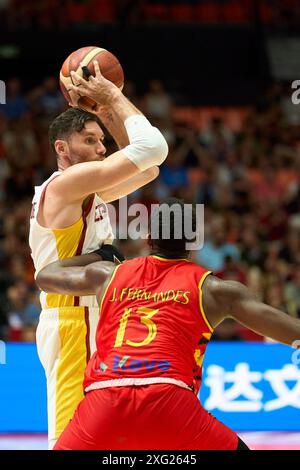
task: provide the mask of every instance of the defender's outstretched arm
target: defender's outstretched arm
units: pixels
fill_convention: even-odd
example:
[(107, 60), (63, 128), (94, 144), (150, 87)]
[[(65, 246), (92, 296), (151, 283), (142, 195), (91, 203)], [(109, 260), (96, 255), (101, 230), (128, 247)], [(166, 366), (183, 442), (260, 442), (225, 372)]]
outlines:
[(203, 285), (203, 307), (208, 319), (213, 327), (217, 326), (225, 317), (230, 317), (259, 334), (266, 336), (283, 343), (290, 345), (296, 340), (300, 340), (300, 321), (277, 309), (258, 300), (245, 285), (235, 281), (223, 281), (213, 276), (208, 276)]

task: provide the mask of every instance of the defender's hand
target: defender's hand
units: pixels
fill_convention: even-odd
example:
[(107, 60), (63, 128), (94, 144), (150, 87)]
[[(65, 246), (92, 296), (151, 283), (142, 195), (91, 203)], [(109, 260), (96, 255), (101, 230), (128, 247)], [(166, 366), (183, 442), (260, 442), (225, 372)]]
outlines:
[(110, 261), (115, 263), (116, 264), (121, 264), (125, 259), (124, 255), (113, 245), (109, 244), (103, 244), (100, 249), (93, 251), (93, 253), (96, 253), (100, 255), (104, 261)]

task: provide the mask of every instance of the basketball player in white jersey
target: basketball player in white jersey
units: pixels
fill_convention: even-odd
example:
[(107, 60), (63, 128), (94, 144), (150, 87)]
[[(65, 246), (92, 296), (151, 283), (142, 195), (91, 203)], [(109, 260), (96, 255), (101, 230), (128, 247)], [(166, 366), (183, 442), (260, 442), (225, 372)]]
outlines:
[[(77, 86), (70, 86), (70, 92), (90, 97), (98, 103), (97, 112), (121, 149), (105, 159), (104, 135), (100, 125), (100, 121), (96, 115), (79, 109), (70, 108), (55, 119), (49, 129), (50, 141), (57, 157), (58, 170), (40, 186), (35, 188), (30, 224), (29, 240), (36, 273), (51, 262), (95, 250), (103, 243), (112, 243), (113, 237), (106, 204), (130, 193), (157, 177), (158, 167), (166, 158), (168, 151), (166, 142), (162, 135), (122, 93), (116, 86), (101, 75), (98, 62), (94, 62), (96, 74), (87, 81), (75, 74)], [(83, 373), (90, 356), (95, 350), (95, 334), (99, 311), (95, 297), (77, 297), (69, 295), (54, 295), (41, 292), (42, 310), (37, 331), (37, 343), (38, 353), (45, 370), (47, 381), (49, 449), (53, 447), (57, 439), (67, 425), (83, 395)]]

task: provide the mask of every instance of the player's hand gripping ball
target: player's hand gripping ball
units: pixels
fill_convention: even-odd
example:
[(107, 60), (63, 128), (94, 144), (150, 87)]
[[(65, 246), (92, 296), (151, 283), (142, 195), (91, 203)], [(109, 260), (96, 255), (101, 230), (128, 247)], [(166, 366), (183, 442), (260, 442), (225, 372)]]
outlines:
[(83, 78), (88, 79), (90, 75), (95, 76), (95, 73), (93, 61), (97, 60), (102, 76), (112, 82), (119, 88), (122, 90), (124, 83), (124, 73), (121, 65), (116, 57), (111, 53), (105, 49), (93, 46), (89, 46), (78, 49), (69, 55), (62, 65), (60, 72), (60, 87), (63, 94), (68, 103), (72, 106), (90, 110), (95, 110), (97, 107), (97, 103), (92, 99), (86, 96), (80, 96), (69, 90), (69, 84), (78, 85), (74, 83), (70, 73), (71, 71), (75, 71)]

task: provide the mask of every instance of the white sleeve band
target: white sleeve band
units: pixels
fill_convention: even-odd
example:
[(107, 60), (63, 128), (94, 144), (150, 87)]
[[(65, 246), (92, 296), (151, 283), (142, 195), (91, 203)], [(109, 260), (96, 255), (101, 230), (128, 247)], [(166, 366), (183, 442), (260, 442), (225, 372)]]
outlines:
[(130, 160), (142, 171), (146, 170), (154, 166), (162, 164), (168, 154), (168, 146), (166, 140), (158, 129), (152, 126), (145, 116), (141, 115), (133, 115), (126, 119), (124, 123), (128, 136), (130, 144), (123, 149), (122, 151), (127, 157)]

